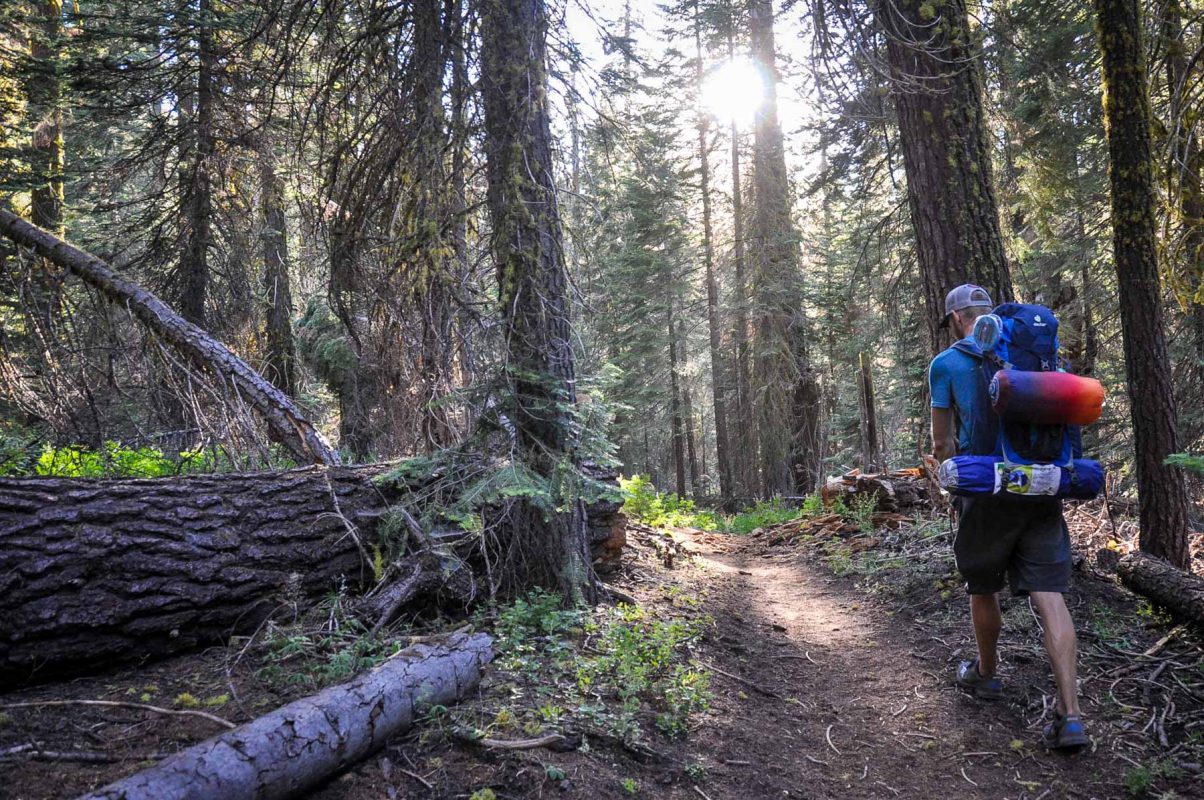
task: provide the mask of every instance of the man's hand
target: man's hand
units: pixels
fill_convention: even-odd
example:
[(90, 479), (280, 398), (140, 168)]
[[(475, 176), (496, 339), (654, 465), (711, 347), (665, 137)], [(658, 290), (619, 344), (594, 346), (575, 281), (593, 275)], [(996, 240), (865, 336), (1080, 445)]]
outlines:
[(931, 408), (931, 414), (934, 449), (934, 454), (938, 461), (942, 462), (956, 454), (956, 441), (954, 437), (954, 411), (950, 408)]

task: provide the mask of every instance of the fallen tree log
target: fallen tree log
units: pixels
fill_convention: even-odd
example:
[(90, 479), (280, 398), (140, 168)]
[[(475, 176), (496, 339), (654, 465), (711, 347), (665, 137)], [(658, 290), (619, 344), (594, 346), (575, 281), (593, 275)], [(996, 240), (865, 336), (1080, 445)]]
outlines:
[(147, 328), (197, 366), (231, 382), (236, 390), (259, 412), (274, 437), (291, 450), (300, 462), (331, 465), (339, 464), (338, 454), (304, 416), (289, 396), (272, 384), (222, 343), (196, 325), (184, 319), (155, 295), (116, 273), (109, 265), (12, 213), (0, 207), (0, 233), (18, 244), (33, 250), (53, 263), (67, 270), (98, 291), (110, 301), (128, 308)]
[[(387, 467), (380, 465), (154, 479), (98, 480), (50, 478), (0, 478), (0, 685), (90, 671), (123, 661), (153, 658), (227, 641), (230, 635), (253, 632), (270, 613), (284, 605), (305, 608), (342, 584), (354, 593), (370, 585), (378, 523), (401, 498), (401, 490), (374, 481)], [(440, 591), (465, 600), (474, 592), (471, 572), (460, 563), (444, 564), (429, 552), (414, 554), (393, 570), (399, 579), (357, 603), (370, 627), (385, 625), (404, 604)], [(616, 560), (624, 539), (618, 504), (602, 501), (588, 507), (590, 537), (597, 559)], [(447, 547), (434, 535), (436, 550)]]
[(324, 596), (342, 580), (356, 588), (372, 577), (371, 563), (347, 528), (351, 523), (367, 538), (391, 499), (371, 481), (381, 468), (310, 468), (291, 471), (109, 481), (39, 478), (0, 479), (0, 676), (14, 677), (40, 672), (79, 671), (118, 660), (160, 656), (227, 639), (231, 634), (252, 630), (280, 603)]
[(1133, 591), (1144, 596), (1181, 619), (1204, 625), (1204, 577), (1186, 572), (1158, 558), (1139, 552), (1134, 552), (1120, 559), (1116, 567), (1117, 572), (1124, 584)]
[(453, 704), (478, 684), (483, 666), (492, 659), (491, 638), (484, 634), (452, 634), (443, 642), (411, 646), (375, 669), (345, 683), (287, 705), (242, 726), (183, 751), (158, 764), (86, 795), (84, 800), (200, 800), (209, 798), (275, 800), (300, 796), (379, 749), (388, 739), (407, 730), (426, 707)]

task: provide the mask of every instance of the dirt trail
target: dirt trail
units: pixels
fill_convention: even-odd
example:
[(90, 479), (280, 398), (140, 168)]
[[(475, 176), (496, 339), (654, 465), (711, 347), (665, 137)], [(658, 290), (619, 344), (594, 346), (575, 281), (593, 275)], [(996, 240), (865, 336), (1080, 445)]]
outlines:
[(1124, 763), (1087, 755), (1071, 759), (1044, 753), (1037, 747), (1038, 728), (1026, 729), (1021, 694), (1038, 688), (1008, 684), (1005, 702), (986, 706), (959, 692), (950, 681), (958, 643), (940, 640), (900, 613), (878, 605), (840, 580), (798, 560), (773, 560), (741, 546), (721, 552), (703, 545), (689, 548), (696, 554), (694, 582), (717, 623), (719, 647), (711, 654), (717, 698), (712, 715), (696, 744), (715, 765), (704, 793), (711, 798), (807, 797), (812, 798), (1107, 798), (1124, 796)]

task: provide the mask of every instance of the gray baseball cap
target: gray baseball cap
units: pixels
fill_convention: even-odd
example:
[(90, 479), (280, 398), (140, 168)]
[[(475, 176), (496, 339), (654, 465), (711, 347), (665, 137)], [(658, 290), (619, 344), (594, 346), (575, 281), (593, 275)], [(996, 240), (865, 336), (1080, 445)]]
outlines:
[(951, 316), (954, 312), (973, 307), (994, 307), (989, 294), (983, 287), (973, 284), (964, 284), (954, 288), (946, 295), (944, 308), (945, 313), (939, 327), (943, 328), (949, 325)]

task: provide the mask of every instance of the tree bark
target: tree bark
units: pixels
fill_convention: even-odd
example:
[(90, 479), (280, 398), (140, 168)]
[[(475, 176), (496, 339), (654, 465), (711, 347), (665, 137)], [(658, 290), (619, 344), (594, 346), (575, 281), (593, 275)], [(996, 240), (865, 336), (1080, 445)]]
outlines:
[[(264, 272), (264, 283), (266, 295), (266, 318), (265, 377), (289, 397), (297, 397), (297, 356), (292, 323), (293, 311), (289, 265), (284, 184), (276, 169), (276, 160), (272, 138), (265, 128), (259, 154)], [(263, 123), (270, 126), (270, 120)]]
[(212, 0), (200, 0), (195, 22), (198, 66), (196, 89), (196, 102), (191, 131), (186, 134), (192, 141), (192, 156), (184, 200), (184, 245), (180, 265), (181, 283), (180, 310), (184, 319), (199, 326), (205, 326), (205, 310), (209, 280), (208, 251), (211, 243), (213, 171), (216, 153), (215, 122), (214, 118), (216, 57), (213, 26), (215, 12)]
[(162, 762), (86, 795), (83, 800), (201, 800), (220, 797), (226, 800), (279, 800), (304, 796), (319, 785), (378, 750), (389, 739), (409, 729), (423, 712), (434, 705), (449, 705), (466, 696), (480, 681), (484, 665), (492, 659), (492, 640), (487, 634), (453, 634), (440, 642), (410, 646), (380, 666), (347, 682), (289, 704), (267, 715), (180, 752)]
[(1181, 471), (1163, 464), (1167, 456), (1178, 451), (1177, 416), (1169, 355), (1165, 336), (1156, 238), (1154, 168), (1150, 126), (1152, 120), (1147, 90), (1141, 18), (1137, 0), (1094, 0), (1102, 63), (1104, 114), (1110, 161), (1113, 242), (1132, 421), (1139, 500), (1140, 549), (1184, 569), (1190, 569), (1188, 499)]
[[(30, 218), (34, 224), (62, 235), (65, 198), (65, 148), (63, 130), (64, 123), (60, 50), (64, 36), (62, 0), (37, 0), (29, 4), (33, 23), (30, 41), (30, 65), (24, 85), (27, 101), (27, 115), (33, 127), (28, 163), (32, 185), (30, 191)], [(62, 277), (48, 259), (39, 259), (34, 277), (31, 316), (41, 338), (48, 341), (53, 335), (55, 317), (59, 310)]]
[[(508, 349), (507, 375), (520, 460), (554, 486), (558, 471), (572, 461), (575, 444), (571, 406), (576, 403), (574, 362), (568, 288), (554, 178), (546, 59), (547, 11), (543, 0), (480, 0), (482, 42), (480, 83), (485, 115), (485, 145), (488, 177), (487, 200), (493, 225), (491, 243), (497, 271), (504, 336)], [(589, 559), (581, 502), (569, 501), (570, 510), (547, 515), (528, 501), (522, 501), (509, 529), (509, 556), (503, 567), (509, 589), (540, 585), (557, 587), (569, 600), (594, 600), (595, 581)]]
[(877, 415), (870, 360), (863, 351), (859, 356), (859, 395), (861, 411), (862, 468), (865, 473), (872, 473), (885, 470), (885, 466), (880, 456)]
[(1204, 386), (1204, 297), (1200, 294), (1204, 283), (1204, 154), (1190, 118), (1196, 112), (1185, 102), (1188, 89), (1189, 69), (1183, 37), (1181, 0), (1167, 0), (1163, 12), (1163, 33), (1166, 49), (1166, 73), (1170, 112), (1170, 162), (1167, 166), (1168, 193), (1173, 199), (1182, 229), (1182, 243), (1189, 322), (1193, 338), (1195, 363), (1193, 371), (1198, 390)]
[(1122, 558), (1117, 565), (1117, 571), (1123, 583), (1132, 590), (1148, 598), (1158, 605), (1172, 612), (1177, 617), (1204, 625), (1204, 577), (1185, 572), (1176, 566), (1158, 558), (1136, 552)]
[(759, 431), (763, 495), (810, 494), (819, 482), (820, 391), (808, 350), (797, 228), (793, 222), (783, 139), (777, 111), (776, 87), (777, 79), (772, 0), (751, 0), (749, 21), (752, 56), (765, 75), (766, 93), (755, 123), (754, 138), (753, 285), (757, 396), (756, 418)]
[(74, 274), (112, 302), (123, 305), (156, 335), (199, 367), (232, 384), (263, 417), (271, 433), (304, 463), (339, 464), (338, 455), (302, 414), (291, 399), (253, 370), (223, 344), (195, 325), (182, 318), (154, 295), (115, 273), (107, 264), (0, 208), (0, 233), (20, 245), (31, 249)]
[[(751, 383), (751, 357), (749, 337), (749, 292), (745, 253), (745, 218), (741, 169), (740, 134), (737, 123), (733, 120), (730, 126), (731, 148), (731, 173), (735, 315), (734, 328), (736, 388), (736, 408), (734, 437), (737, 443), (733, 448), (733, 474), (739, 476), (740, 491), (747, 494), (755, 493), (759, 484), (756, 452), (757, 444), (752, 432), (753, 405)], [(734, 33), (736, 22), (733, 8), (729, 7), (727, 46), (729, 59), (735, 58)]]
[(371, 482), (380, 468), (307, 468), (293, 471), (117, 481), (41, 478), (0, 478), (0, 675), (77, 671), (119, 660), (160, 656), (223, 640), (232, 634), (254, 629), (287, 594), (302, 602), (322, 597), (345, 578), (353, 588), (372, 578), (372, 568), (355, 542), (340, 514), (369, 536), (372, 522), (384, 512), (389, 498)]
[(971, 282), (987, 288), (996, 304), (1012, 298), (1013, 288), (1003, 248), (992, 176), (991, 155), (983, 106), (978, 47), (968, 23), (966, 0), (949, 0), (943, 3), (875, 3), (875, 20), (887, 39), (887, 50), (904, 159), (909, 207), (915, 235), (932, 355), (948, 345), (947, 333), (937, 327), (944, 314), (944, 295), (956, 285)]
[(26, 85), (28, 113), (34, 125), (30, 154), (33, 181), (30, 218), (34, 224), (61, 235), (63, 218), (65, 153), (63, 132), (62, 89), (59, 61), (59, 48), (64, 35), (62, 0), (38, 0), (32, 4), (35, 27), (30, 43), (30, 55), (33, 63)]
[[(707, 299), (707, 307), (712, 394), (715, 422), (716, 446), (716, 461), (721, 499), (724, 506), (730, 505), (733, 494), (733, 479), (730, 459), (727, 404), (729, 377), (722, 344), (722, 324), (720, 319), (718, 287), (714, 264), (709, 152), (709, 117), (705, 110), (699, 109), (697, 124), (699, 146), (700, 184), (703, 218), (703, 253)], [(698, 4), (695, 0), (696, 90), (701, 93), (703, 81), (703, 55)]]
[(685, 442), (685, 437), (682, 407), (682, 391), (680, 383), (677, 333), (671, 294), (666, 302), (669, 352), (670, 380), (670, 402), (671, 436), (677, 495), (682, 498), (687, 497)]

